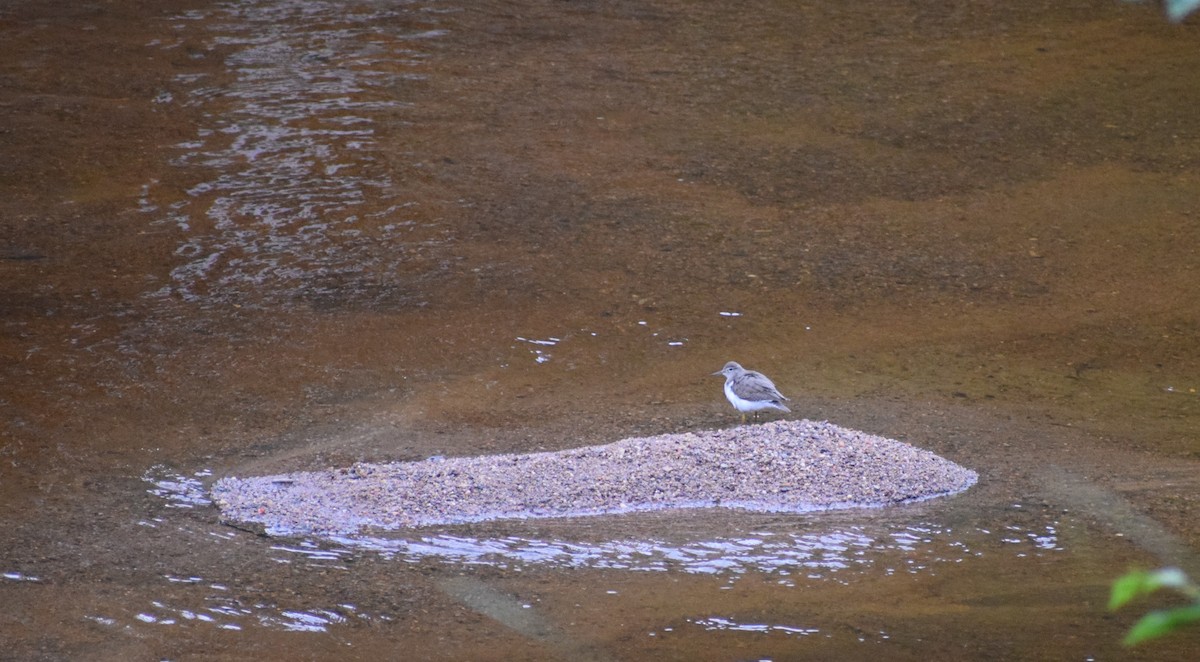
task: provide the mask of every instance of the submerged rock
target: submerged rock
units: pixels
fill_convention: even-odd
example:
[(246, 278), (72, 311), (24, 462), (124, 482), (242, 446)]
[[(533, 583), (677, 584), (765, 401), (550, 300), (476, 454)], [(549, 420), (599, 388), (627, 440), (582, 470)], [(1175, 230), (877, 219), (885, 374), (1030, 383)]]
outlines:
[(250, 478), (225, 477), (214, 484), (211, 492), (224, 520), (263, 527), (270, 534), (350, 534), (367, 528), (396, 529), (507, 518), (568, 517), (675, 508), (726, 507), (757, 511), (792, 512), (891, 505), (957, 493), (975, 484), (978, 474), (937, 455), (902, 442), (833, 425), (805, 420), (777, 422), (719, 430), (626, 439), (609, 444), (552, 452), (429, 459), (424, 461), (382, 464), (358, 463), (349, 468)]

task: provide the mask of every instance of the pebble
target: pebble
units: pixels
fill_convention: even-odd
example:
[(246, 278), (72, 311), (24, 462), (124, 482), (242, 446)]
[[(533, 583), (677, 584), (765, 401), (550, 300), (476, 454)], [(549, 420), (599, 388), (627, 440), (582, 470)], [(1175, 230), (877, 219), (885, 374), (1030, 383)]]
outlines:
[(770, 512), (793, 512), (893, 505), (953, 494), (967, 489), (977, 481), (977, 473), (930, 452), (902, 442), (824, 422), (782, 421), (724, 429), (624, 439), (610, 444), (543, 453), (431, 458), (423, 461), (379, 464), (358, 463), (348, 468), (260, 477), (226, 477), (213, 484), (212, 495), (224, 521), (258, 525), (274, 535), (349, 535), (368, 529), (392, 530), (510, 518), (573, 517), (676, 508), (721, 507)]

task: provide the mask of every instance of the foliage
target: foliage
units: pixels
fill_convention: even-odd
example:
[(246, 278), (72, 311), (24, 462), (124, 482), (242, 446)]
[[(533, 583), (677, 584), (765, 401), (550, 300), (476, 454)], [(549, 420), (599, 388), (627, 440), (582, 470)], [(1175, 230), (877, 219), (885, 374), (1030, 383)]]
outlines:
[(1108, 607), (1111, 611), (1117, 609), (1136, 598), (1150, 594), (1161, 588), (1171, 588), (1192, 600), (1193, 604), (1164, 610), (1157, 610), (1146, 614), (1132, 627), (1123, 641), (1124, 645), (1131, 646), (1167, 634), (1190, 623), (1200, 622), (1200, 587), (1193, 583), (1183, 571), (1177, 568), (1165, 568), (1152, 571), (1132, 571), (1114, 581)]

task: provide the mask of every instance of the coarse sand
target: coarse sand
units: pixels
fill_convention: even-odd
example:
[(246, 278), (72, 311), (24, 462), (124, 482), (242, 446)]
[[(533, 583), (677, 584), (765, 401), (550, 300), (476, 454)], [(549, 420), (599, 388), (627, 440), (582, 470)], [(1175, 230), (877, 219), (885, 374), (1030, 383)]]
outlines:
[(213, 484), (212, 494), (224, 521), (260, 526), (271, 535), (348, 535), (367, 529), (391, 530), (509, 518), (569, 517), (679, 508), (722, 507), (775, 512), (796, 512), (898, 504), (961, 492), (977, 482), (977, 473), (934, 454), (905, 443), (819, 421), (782, 421), (716, 430), (624, 439), (613, 443), (551, 452), (428, 459), (421, 461), (380, 464), (358, 463), (348, 468), (249, 478), (226, 477)]

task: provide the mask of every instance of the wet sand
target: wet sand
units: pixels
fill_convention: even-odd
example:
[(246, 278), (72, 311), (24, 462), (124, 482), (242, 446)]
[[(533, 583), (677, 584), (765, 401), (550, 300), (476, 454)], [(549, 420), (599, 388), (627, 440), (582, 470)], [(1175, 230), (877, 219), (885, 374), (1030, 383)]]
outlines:
[(246, 478), (222, 478), (212, 488), (213, 499), (227, 521), (259, 524), (271, 535), (345, 535), (372, 529), (384, 530), (508, 519), (568, 517), (688, 508), (723, 507), (762, 512), (801, 512), (901, 504), (961, 492), (977, 481), (976, 473), (911, 445), (822, 422), (794, 421), (623, 440), (606, 445), (535, 454), (507, 454), (462, 458), (434, 458), (419, 462), (381, 464), (359, 463), (347, 469)]

